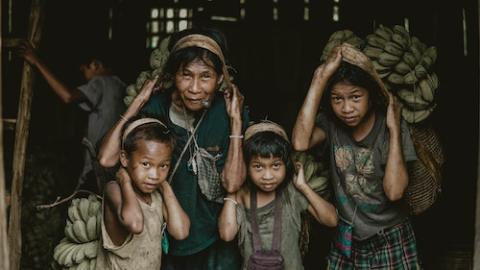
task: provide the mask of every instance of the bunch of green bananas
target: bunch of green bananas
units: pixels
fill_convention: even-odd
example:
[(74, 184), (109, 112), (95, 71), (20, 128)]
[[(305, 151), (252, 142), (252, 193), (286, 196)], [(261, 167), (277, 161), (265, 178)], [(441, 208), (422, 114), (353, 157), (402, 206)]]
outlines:
[(326, 198), (329, 197), (328, 182), (328, 176), (329, 174), (327, 166), (322, 162), (316, 161), (312, 154), (305, 152), (294, 152), (292, 158), (295, 162), (299, 162), (303, 165), (304, 171), (305, 179), (309, 185), (312, 189), (314, 191), (321, 196)]
[(366, 55), (372, 59), (374, 67), (379, 75), (385, 83), (388, 89), (399, 97), (404, 106), (402, 113), (405, 120), (410, 123), (417, 123), (426, 119), (435, 108), (434, 95), (439, 84), (437, 75), (431, 70), (437, 58), (437, 51), (435, 47), (428, 47), (416, 37), (410, 35), (408, 31), (402, 26), (396, 25), (391, 29), (382, 25), (380, 25), (374, 32), (366, 37), (366, 45), (363, 51)]
[(354, 46), (359, 49), (362, 49), (365, 43), (362, 39), (357, 36), (350, 30), (339, 30), (341, 31), (334, 32), (330, 37), (328, 41), (326, 46), (324, 47), (322, 55), (320, 59), (321, 61), (325, 61), (328, 57), (330, 54), (332, 49), (337, 46), (343, 43), (348, 43)]
[[(168, 46), (170, 40), (170, 36), (166, 36), (160, 43), (159, 47), (153, 50), (150, 56), (150, 64), (151, 70), (146, 71), (142, 71), (138, 76), (136, 82), (127, 86), (126, 91), (126, 95), (124, 99), (124, 102), (127, 106), (130, 105), (133, 100), (141, 89), (145, 82), (145, 81), (153, 78), (158, 75), (161, 75), (169, 55)], [(164, 86), (167, 87), (172, 83), (167, 81)]]
[(101, 203), (94, 195), (90, 195), (88, 198), (74, 199), (68, 210), (68, 217), (66, 226), (64, 231), (65, 236), (55, 248), (53, 257), (57, 263), (65, 269), (95, 269), (98, 244), (101, 233), (101, 222), (102, 218)]

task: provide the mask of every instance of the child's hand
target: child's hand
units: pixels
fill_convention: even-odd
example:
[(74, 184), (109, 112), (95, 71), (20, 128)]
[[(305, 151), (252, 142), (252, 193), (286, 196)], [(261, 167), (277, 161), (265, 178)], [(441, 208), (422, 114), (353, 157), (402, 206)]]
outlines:
[(305, 179), (303, 166), (300, 162), (296, 162), (295, 165), (296, 170), (296, 174), (294, 176), (293, 181), (296, 188), (301, 191), (307, 187), (308, 187), (308, 184), (307, 184)]
[(122, 186), (127, 183), (131, 183), (131, 179), (128, 173), (125, 168), (124, 169), (123, 167), (119, 169), (116, 174), (116, 180), (119, 185)]
[(317, 68), (314, 74), (314, 81), (322, 79), (329, 79), (336, 71), (340, 65), (343, 58), (342, 53), (342, 46), (338, 46), (333, 48), (330, 54), (330, 55), (324, 63)]
[(35, 65), (38, 61), (39, 63), (39, 59), (34, 49), (31, 44), (27, 41), (24, 41), (19, 45), (18, 49), (17, 54), (24, 58), (27, 62), (33, 65)]
[(396, 97), (395, 97), (390, 93), (388, 93), (389, 97), (389, 103), (387, 111), (387, 117), (386, 122), (387, 126), (391, 132), (394, 131), (399, 131), (400, 129), (401, 110), (402, 108), (401, 104), (398, 101)]
[(154, 88), (156, 84), (159, 77), (157, 74), (152, 80), (148, 80), (143, 84), (142, 88), (139, 93), (138, 96), (143, 102), (144, 104), (149, 99), (154, 90)]

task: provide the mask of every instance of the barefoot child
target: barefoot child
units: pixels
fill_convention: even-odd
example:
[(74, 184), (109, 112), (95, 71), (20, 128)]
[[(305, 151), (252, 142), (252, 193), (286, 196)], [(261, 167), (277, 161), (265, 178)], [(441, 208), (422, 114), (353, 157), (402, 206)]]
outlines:
[[(299, 247), (299, 235), (301, 228), (301, 212), (307, 210), (320, 222), (328, 226), (335, 226), (337, 221), (335, 207), (320, 197), (309, 187), (304, 178), (303, 167), (298, 163), (296, 176), (291, 157), (291, 146), (284, 130), (278, 125), (272, 122), (263, 122), (250, 126), (245, 132), (244, 155), (247, 168), (247, 182), (238, 192), (227, 196), (219, 221), (219, 229), (221, 238), (226, 241), (231, 241), (238, 234), (238, 242), (243, 258), (243, 269), (303, 269)], [(274, 261), (276, 266), (269, 265), (264, 268), (256, 268), (267, 260)]]
[(102, 244), (99, 249), (97, 261), (97, 269), (160, 269), (162, 254), (162, 224), (166, 222), (168, 232), (173, 237), (180, 240), (188, 236), (190, 224), (188, 217), (179, 204), (169, 184), (166, 180), (170, 170), (172, 150), (174, 146), (174, 138), (172, 134), (163, 123), (156, 119), (148, 118), (140, 118), (127, 124), (122, 137), (122, 147), (120, 160), (122, 168), (118, 171), (116, 181), (108, 182), (105, 188), (102, 227)]

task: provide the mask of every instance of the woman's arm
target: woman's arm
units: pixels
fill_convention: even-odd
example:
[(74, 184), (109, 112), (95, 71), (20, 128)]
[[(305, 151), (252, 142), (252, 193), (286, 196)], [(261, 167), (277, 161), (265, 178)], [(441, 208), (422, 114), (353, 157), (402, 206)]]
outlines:
[(299, 163), (296, 164), (298, 173), (294, 177), (294, 184), (297, 189), (306, 197), (309, 203), (308, 210), (315, 218), (319, 222), (327, 226), (334, 227), (337, 225), (338, 218), (337, 216), (335, 207), (330, 203), (321, 197), (311, 189), (311, 187), (307, 184), (305, 180), (303, 166)]
[(180, 205), (168, 181), (164, 181), (160, 186), (160, 191), (162, 195), (164, 201), (163, 206), (163, 214), (167, 224), (167, 229), (170, 235), (172, 235), (175, 239), (180, 240), (187, 238), (189, 234), (190, 224), (190, 220), (189, 218)]
[(112, 167), (116, 165), (119, 160), (121, 147), (121, 136), (122, 130), (125, 124), (129, 119), (138, 114), (141, 109), (150, 97), (158, 77), (155, 78), (146, 82), (143, 86), (140, 92), (134, 99), (124, 114), (117, 122), (107, 133), (104, 138), (100, 147), (98, 158), (100, 164), (105, 167)]
[(238, 233), (239, 227), (237, 220), (237, 206), (238, 202), (237, 197), (237, 193), (233, 194), (228, 194), (224, 203), (223, 208), (219, 217), (219, 222), (218, 222), (220, 238), (225, 241), (232, 241)]
[(231, 133), (228, 151), (224, 167), (221, 176), (223, 186), (228, 193), (233, 193), (240, 189), (246, 177), (246, 167), (243, 160), (243, 153), (242, 149), (243, 145), (242, 124), (241, 110), (243, 106), (243, 97), (239, 92), (235, 85), (230, 93), (226, 93), (225, 97), (227, 112), (230, 118), (231, 128)]
[(402, 137), (400, 125), (401, 115), (401, 107), (391, 93), (389, 95), (389, 106), (388, 106), (386, 123), (389, 130), (389, 149), (383, 182), (384, 191), (389, 200), (394, 201), (401, 199), (408, 185), (408, 173), (405, 161), (404, 162), (402, 147)]
[(328, 81), (340, 65), (342, 58), (341, 47), (336, 47), (327, 61), (316, 69), (309, 89), (306, 97), (297, 117), (292, 134), (292, 144), (294, 149), (298, 151), (304, 151), (321, 142), (326, 138), (325, 132), (319, 128), (314, 128), (315, 124), (315, 119), (320, 105), (319, 104)]

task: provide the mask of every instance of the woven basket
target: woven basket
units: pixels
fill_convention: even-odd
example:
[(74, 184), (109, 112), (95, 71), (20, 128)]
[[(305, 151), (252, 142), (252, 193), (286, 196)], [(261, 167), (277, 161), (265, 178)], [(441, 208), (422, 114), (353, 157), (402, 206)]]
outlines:
[(406, 192), (406, 199), (410, 207), (411, 214), (417, 215), (429, 208), (437, 199), (441, 191), (441, 168), (444, 161), (443, 151), (438, 136), (431, 127), (427, 127), (411, 126), (410, 130), (418, 158), (409, 169), (409, 185)]

